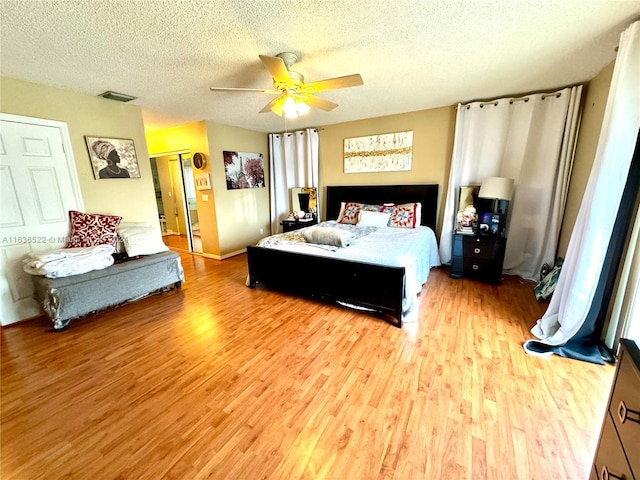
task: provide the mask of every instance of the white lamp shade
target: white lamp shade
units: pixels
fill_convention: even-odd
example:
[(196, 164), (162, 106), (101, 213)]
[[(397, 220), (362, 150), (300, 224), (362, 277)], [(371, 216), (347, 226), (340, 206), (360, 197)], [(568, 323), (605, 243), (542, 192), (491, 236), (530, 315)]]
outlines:
[(514, 184), (514, 180), (510, 178), (498, 177), (489, 177), (483, 180), (478, 196), (481, 198), (497, 199), (504, 200), (511, 200), (513, 194)]
[(283, 111), (286, 117), (289, 118), (295, 118), (299, 115), (298, 114), (294, 99), (292, 97), (288, 96), (285, 100), (283, 107)]

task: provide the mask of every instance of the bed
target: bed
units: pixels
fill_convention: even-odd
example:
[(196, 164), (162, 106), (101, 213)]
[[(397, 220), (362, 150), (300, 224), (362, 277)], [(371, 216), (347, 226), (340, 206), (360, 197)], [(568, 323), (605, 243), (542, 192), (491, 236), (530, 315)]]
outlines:
[[(345, 248), (318, 248), (313, 245), (289, 246), (278, 245), (279, 240), (284, 234), (277, 234), (260, 241), (258, 245), (247, 247), (248, 265), (248, 285), (253, 289), (259, 284), (300, 295), (305, 295), (376, 313), (386, 321), (397, 327), (402, 327), (402, 321), (415, 309), (416, 297), (427, 277), (431, 267), (439, 265), (436, 240), (434, 233), (437, 215), (438, 185), (394, 185), (390, 186), (327, 186), (325, 195), (326, 221), (315, 227), (306, 227), (291, 234), (304, 235), (306, 229), (343, 227), (336, 223), (343, 202), (355, 202), (371, 205), (420, 203), (422, 207), (419, 222), (421, 227), (413, 229), (397, 228), (376, 229), (357, 239), (354, 244)], [(371, 241), (382, 242), (383, 229), (391, 236), (405, 232), (411, 239), (391, 240), (388, 248), (378, 248), (378, 252), (383, 251), (389, 255), (372, 257), (367, 253), (357, 252), (360, 246)], [(413, 245), (413, 250), (400, 251), (398, 246)], [(417, 260), (414, 255), (420, 255), (420, 266), (416, 267)]]

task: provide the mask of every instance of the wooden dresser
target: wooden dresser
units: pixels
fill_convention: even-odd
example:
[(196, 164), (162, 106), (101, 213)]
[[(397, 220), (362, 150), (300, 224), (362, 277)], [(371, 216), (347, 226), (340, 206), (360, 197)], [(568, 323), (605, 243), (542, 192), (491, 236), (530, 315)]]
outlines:
[(620, 354), (607, 409), (604, 420), (597, 451), (594, 459), (593, 468), (590, 479), (607, 480), (640, 480), (640, 349), (638, 343), (630, 340), (622, 339)]

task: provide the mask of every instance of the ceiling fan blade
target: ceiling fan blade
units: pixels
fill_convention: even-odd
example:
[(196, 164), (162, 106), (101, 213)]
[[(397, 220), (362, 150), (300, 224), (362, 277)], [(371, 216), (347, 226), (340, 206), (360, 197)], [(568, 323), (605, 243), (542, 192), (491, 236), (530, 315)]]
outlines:
[(259, 55), (260, 58), (272, 77), (273, 77), (274, 83), (286, 82), (290, 83), (291, 79), (287, 68), (282, 58), (278, 57), (274, 57)]
[(303, 97), (305, 103), (311, 107), (318, 108), (325, 111), (331, 111), (339, 105), (329, 101), (313, 95), (306, 95)]
[(281, 92), (277, 90), (269, 89), (262, 89), (231, 87), (209, 87), (211, 91), (221, 91), (244, 92), (253, 92), (271, 94), (280, 94)]
[(267, 93), (271, 95), (278, 95), (283, 92), (281, 92), (278, 90), (267, 90), (263, 88), (251, 88), (229, 87), (208, 87), (213, 92), (250, 92), (263, 93)]
[(264, 113), (272, 111), (277, 115), (282, 116), (282, 114), (285, 98), (286, 97), (282, 96), (274, 99), (264, 106), (262, 110), (258, 113)]
[(323, 80), (315, 82), (305, 83), (304, 90), (314, 93), (324, 91), (351, 87), (363, 85), (362, 77), (358, 74), (344, 76)]

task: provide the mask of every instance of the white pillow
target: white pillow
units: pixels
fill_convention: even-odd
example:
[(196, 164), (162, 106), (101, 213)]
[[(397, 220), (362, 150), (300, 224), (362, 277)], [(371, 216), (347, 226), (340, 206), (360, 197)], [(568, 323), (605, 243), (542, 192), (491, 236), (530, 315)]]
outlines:
[(337, 219), (336, 218), (337, 223), (341, 223), (342, 218), (343, 218), (346, 202), (341, 202), (341, 206)]
[(357, 225), (362, 226), (383, 227), (387, 227), (391, 214), (392, 213), (374, 212), (366, 211), (362, 210), (359, 214), (358, 222)]
[(131, 257), (142, 255), (148, 255), (170, 250), (163, 242), (159, 226), (155, 228), (147, 222), (125, 222), (118, 225), (117, 232), (123, 242), (127, 255)]

